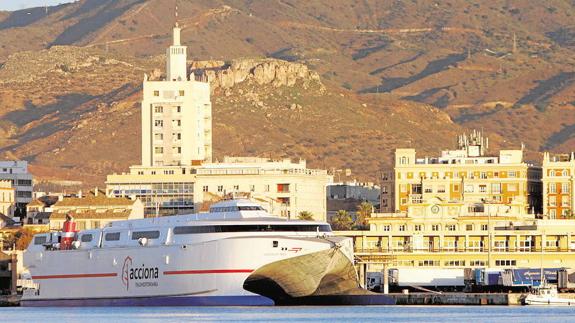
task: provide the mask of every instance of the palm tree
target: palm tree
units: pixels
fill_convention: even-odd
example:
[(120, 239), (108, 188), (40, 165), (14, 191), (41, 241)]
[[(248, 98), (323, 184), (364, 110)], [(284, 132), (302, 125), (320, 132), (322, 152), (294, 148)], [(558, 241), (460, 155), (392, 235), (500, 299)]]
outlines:
[(359, 228), (363, 228), (367, 227), (367, 220), (371, 215), (373, 211), (373, 206), (371, 203), (367, 202), (362, 202), (357, 208), (357, 216), (355, 225)]
[(314, 219), (313, 214), (311, 212), (307, 211), (301, 211), (298, 216), (299, 221), (300, 220), (313, 221)]
[(331, 218), (331, 224), (333, 229), (338, 231), (351, 230), (353, 224), (353, 220), (351, 216), (347, 211), (343, 210), (338, 210), (340, 211), (337, 211), (336, 215)]

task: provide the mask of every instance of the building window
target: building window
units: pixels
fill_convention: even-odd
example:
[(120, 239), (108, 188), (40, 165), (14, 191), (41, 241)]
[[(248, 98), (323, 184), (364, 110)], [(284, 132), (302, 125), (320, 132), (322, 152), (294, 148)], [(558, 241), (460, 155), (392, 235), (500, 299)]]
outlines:
[(235, 191), (239, 191), (239, 185), (234, 185), (233, 188)]
[(484, 267), (486, 264), (486, 262), (482, 260), (471, 260), (470, 262), (470, 266), (473, 267)]
[(453, 267), (461, 267), (465, 266), (465, 260), (449, 260), (444, 262), (444, 266)]
[(179, 113), (181, 112), (181, 106), (177, 106), (176, 108), (176, 112)]
[(406, 225), (404, 224), (398, 226), (398, 231), (406, 231)]
[(445, 185), (438, 185), (437, 192), (440, 193), (445, 193)]
[(569, 183), (562, 183), (562, 193), (569, 193), (570, 191), (570, 187)]
[(556, 206), (556, 196), (549, 196), (549, 198), (548, 202), (549, 206)]
[(159, 96), (159, 91), (155, 90), (154, 92), (153, 90), (153, 95), (157, 97)]
[(155, 154), (163, 154), (163, 147), (155, 147), (154, 150)]
[(400, 191), (401, 193), (405, 193), (407, 190), (407, 185), (405, 184), (400, 184)]
[(163, 140), (163, 134), (161, 133), (155, 133), (154, 136), (154, 140), (161, 141)]
[(204, 185), (202, 189), (203, 192), (208, 192), (209, 191), (209, 187), (206, 185)]
[(154, 122), (154, 126), (157, 127), (163, 127), (163, 120), (155, 120)]
[(516, 260), (496, 260), (495, 263), (496, 266), (516, 266)]
[(454, 224), (450, 224), (446, 225), (447, 232), (448, 231), (455, 231), (456, 229), (456, 225)]
[(548, 187), (549, 194), (550, 193), (556, 193), (556, 183), (550, 183)]
[(479, 190), (481, 193), (485, 193), (487, 191), (486, 187), (488, 186), (486, 185), (479, 185)]
[(154, 112), (157, 113), (163, 113), (163, 106), (155, 106), (154, 108)]
[(280, 193), (289, 193), (289, 184), (277, 184), (277, 192)]
[(464, 192), (467, 193), (473, 193), (474, 189), (473, 185), (469, 184), (465, 184), (467, 185), (464, 185)]
[(480, 174), (480, 178), (483, 179), (487, 179), (487, 175), (486, 172), (481, 172)]
[(250, 185), (250, 191), (253, 192), (255, 191), (255, 185)]
[(488, 229), (488, 225), (486, 224), (482, 224), (481, 227), (482, 232), (483, 231), (487, 231)]
[(219, 193), (220, 192), (223, 192), (223, 186), (221, 185), (219, 185), (217, 189)]
[(473, 231), (473, 224), (466, 224), (466, 231)]
[(422, 185), (420, 184), (412, 184), (412, 194), (422, 194)]
[(391, 225), (387, 224), (386, 224), (382, 226), (382, 231), (388, 232), (391, 231)]
[(517, 184), (507, 184), (507, 190), (510, 192), (516, 192), (518, 188), (517, 189)]
[(432, 231), (440, 231), (440, 225), (438, 224), (433, 224), (432, 227)]
[(510, 178), (514, 178), (517, 177), (517, 172), (515, 171), (509, 171), (508, 173), (508, 177)]
[(568, 177), (568, 171), (567, 170), (563, 170), (562, 172), (562, 176), (566, 177), (567, 175)]
[(491, 189), (492, 193), (497, 194), (501, 193), (501, 183), (492, 183), (491, 185)]
[(459, 186), (460, 185), (456, 184), (454, 185), (453, 186), (453, 191), (455, 192), (459, 192)]
[(420, 260), (419, 262), (418, 260), (418, 265), (421, 266), (439, 266), (440, 264), (439, 260)]
[(433, 192), (432, 187), (426, 187), (424, 191), (426, 192), (424, 193), (432, 193)]
[(422, 226), (421, 224), (418, 224), (414, 225), (414, 231), (422, 231)]
[(185, 91), (183, 90), (179, 90), (179, 96), (185, 96)]
[(556, 219), (556, 210), (554, 209), (550, 209), (549, 211), (549, 215), (550, 219)]

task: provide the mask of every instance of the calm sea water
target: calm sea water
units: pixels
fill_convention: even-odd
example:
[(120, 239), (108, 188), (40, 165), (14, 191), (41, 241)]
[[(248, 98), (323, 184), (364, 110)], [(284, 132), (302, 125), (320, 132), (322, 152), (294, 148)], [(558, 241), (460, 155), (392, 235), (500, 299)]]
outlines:
[(160, 322), (164, 323), (193, 321), (206, 322), (230, 321), (241, 322), (373, 322), (377, 321), (406, 322), (410, 321), (423, 322), (540, 322), (575, 322), (575, 307), (479, 306), (344, 306), (340, 307), (177, 307), (143, 308), (138, 307), (118, 308), (0, 308), (0, 322), (79, 322), (83, 323), (94, 322), (110, 323), (115, 322)]

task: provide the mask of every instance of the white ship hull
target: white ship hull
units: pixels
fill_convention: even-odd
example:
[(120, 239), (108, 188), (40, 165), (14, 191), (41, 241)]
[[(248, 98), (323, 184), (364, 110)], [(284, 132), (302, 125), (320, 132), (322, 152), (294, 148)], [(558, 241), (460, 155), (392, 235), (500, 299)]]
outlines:
[(524, 303), (527, 305), (533, 305), (556, 306), (575, 306), (575, 299), (567, 299), (556, 297), (540, 297), (533, 295), (529, 295), (525, 298)]
[[(27, 290), (22, 299), (22, 306), (88, 306), (173, 305), (274, 305), (271, 299), (244, 290), (243, 286), (246, 279), (252, 272), (265, 265), (278, 261), (333, 248), (333, 243), (321, 238), (304, 239), (268, 236), (266, 237), (247, 237), (231, 238), (192, 245), (177, 245), (140, 248), (118, 248), (83, 250), (51, 251), (27, 254), (27, 267), (38, 290)], [(283, 250), (272, 247), (273, 241), (278, 241)]]

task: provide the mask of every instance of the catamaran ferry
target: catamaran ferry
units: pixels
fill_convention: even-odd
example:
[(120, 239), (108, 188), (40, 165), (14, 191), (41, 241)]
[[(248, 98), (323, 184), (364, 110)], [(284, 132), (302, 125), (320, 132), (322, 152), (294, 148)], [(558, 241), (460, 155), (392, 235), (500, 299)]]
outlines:
[(343, 294), (358, 287), (358, 277), (353, 265), (353, 250), (351, 238), (333, 236), (328, 223), (285, 219), (272, 216), (258, 205), (246, 200), (226, 200), (213, 205), (209, 213), (171, 216), (114, 222), (102, 229), (75, 231), (73, 219), (67, 221), (62, 232), (35, 235), (23, 258), (28, 280), (21, 302), (21, 306), (122, 306), (255, 305), (293, 304), (294, 300)]

